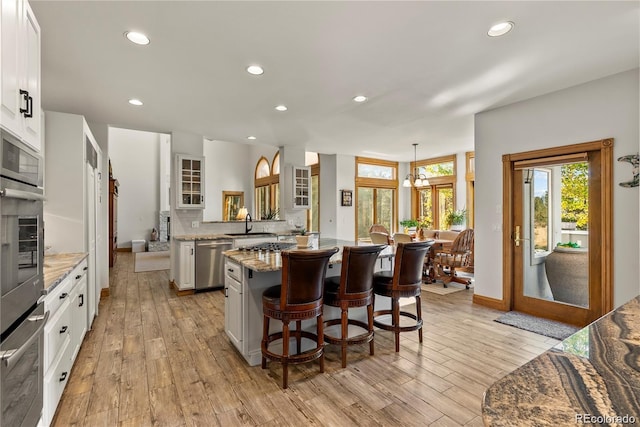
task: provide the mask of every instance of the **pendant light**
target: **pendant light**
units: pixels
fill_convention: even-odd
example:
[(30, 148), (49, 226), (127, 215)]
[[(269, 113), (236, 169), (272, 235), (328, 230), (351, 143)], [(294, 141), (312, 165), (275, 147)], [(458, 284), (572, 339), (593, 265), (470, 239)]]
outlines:
[(411, 187), (412, 185), (417, 188), (420, 187), (428, 186), (429, 182), (427, 178), (424, 174), (419, 174), (417, 166), (417, 143), (413, 143), (414, 149), (414, 172), (412, 175), (411, 173), (407, 174), (403, 182), (403, 187)]

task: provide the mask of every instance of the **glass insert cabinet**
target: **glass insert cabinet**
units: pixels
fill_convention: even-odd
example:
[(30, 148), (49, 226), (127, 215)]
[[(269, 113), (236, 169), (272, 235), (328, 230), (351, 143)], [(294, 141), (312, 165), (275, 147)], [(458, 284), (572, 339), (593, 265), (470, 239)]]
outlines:
[(311, 207), (311, 171), (310, 167), (303, 167), (293, 166), (293, 208), (307, 209)]
[(177, 195), (177, 208), (182, 209), (190, 209), (188, 208), (202, 209), (205, 207), (204, 194), (204, 184), (205, 180), (204, 173), (204, 157), (179, 154), (177, 156), (177, 164), (178, 168), (177, 179), (178, 179), (176, 195)]

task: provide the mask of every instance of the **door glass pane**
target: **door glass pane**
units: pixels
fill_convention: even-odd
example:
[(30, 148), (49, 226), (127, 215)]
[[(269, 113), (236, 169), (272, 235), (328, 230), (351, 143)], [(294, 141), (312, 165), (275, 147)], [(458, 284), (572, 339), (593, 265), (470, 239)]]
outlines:
[(372, 188), (358, 187), (357, 200), (358, 225), (357, 236), (358, 240), (363, 239), (369, 239), (369, 229), (374, 223), (374, 189)]
[(266, 214), (269, 209), (269, 186), (262, 186), (255, 189), (256, 201), (256, 216), (261, 219)]
[(312, 199), (311, 208), (309, 211), (310, 218), (308, 227), (310, 231), (319, 231), (319, 175), (312, 175)]
[(589, 265), (588, 234), (588, 164), (585, 162), (528, 169), (523, 171), (523, 223), (521, 234), (523, 277), (523, 292), (525, 296), (584, 307), (589, 307), (589, 290), (588, 269)]
[(376, 189), (376, 214), (375, 223), (383, 225), (389, 230), (393, 229), (392, 225), (394, 220), (393, 215), (393, 198), (394, 190), (388, 189)]
[(426, 220), (433, 226), (433, 211), (432, 192), (431, 187), (430, 187), (419, 190), (419, 217), (424, 220)]
[(444, 188), (436, 187), (438, 202), (438, 222), (437, 229), (441, 230), (446, 229), (445, 219), (447, 212), (454, 211), (453, 188)]

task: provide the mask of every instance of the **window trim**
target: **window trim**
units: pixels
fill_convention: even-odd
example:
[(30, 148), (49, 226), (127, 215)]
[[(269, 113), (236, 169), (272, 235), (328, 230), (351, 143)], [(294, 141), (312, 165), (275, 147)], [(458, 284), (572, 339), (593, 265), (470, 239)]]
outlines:
[[(453, 174), (444, 176), (434, 177), (428, 177), (429, 187), (431, 187), (433, 228), (440, 222), (439, 217), (438, 201), (436, 196), (438, 187), (442, 188), (447, 185), (451, 185), (454, 209), (458, 209), (456, 202), (457, 184), (457, 154), (443, 156), (415, 161), (410, 162), (410, 170), (414, 171), (417, 164), (417, 167), (448, 162), (453, 162)], [(411, 213), (413, 218), (417, 218), (419, 214), (419, 193), (418, 189), (412, 186), (411, 189)]]

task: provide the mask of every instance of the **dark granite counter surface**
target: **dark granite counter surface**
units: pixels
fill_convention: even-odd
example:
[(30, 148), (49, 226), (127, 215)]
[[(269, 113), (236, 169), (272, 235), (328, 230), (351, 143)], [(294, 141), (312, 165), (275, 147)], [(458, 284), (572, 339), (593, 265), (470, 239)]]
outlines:
[(618, 426), (640, 424), (640, 295), (574, 334), (546, 352), (494, 383), (485, 393), (482, 405), (483, 419), (486, 426), (552, 426), (588, 424)]

